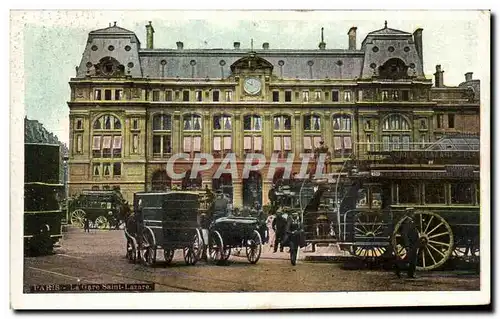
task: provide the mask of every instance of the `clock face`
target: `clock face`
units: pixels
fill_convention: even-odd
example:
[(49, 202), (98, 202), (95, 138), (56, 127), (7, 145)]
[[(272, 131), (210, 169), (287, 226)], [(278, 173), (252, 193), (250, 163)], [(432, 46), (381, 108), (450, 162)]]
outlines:
[(261, 88), (261, 82), (259, 79), (255, 78), (246, 78), (244, 84), (244, 88), (245, 92), (251, 95), (254, 95), (260, 92)]

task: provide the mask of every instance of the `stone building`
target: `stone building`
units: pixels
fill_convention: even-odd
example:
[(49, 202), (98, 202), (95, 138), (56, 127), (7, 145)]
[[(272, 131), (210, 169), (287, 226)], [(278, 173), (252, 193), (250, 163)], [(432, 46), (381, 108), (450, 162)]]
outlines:
[[(134, 192), (165, 189), (173, 187), (188, 189), (209, 187), (222, 190), (233, 198), (234, 206), (250, 205), (256, 200), (266, 204), (268, 191), (283, 171), (278, 171), (269, 178), (268, 165), (244, 178), (241, 174), (246, 153), (262, 153), (268, 159), (274, 155), (283, 162), (291, 152), (295, 155), (292, 170), (298, 173), (301, 164), (300, 153), (313, 153), (321, 147), (329, 152), (327, 168), (330, 173), (340, 170), (345, 160), (372, 148), (423, 147), (451, 133), (479, 133), (479, 81), (472, 78), (472, 73), (466, 73), (464, 82), (456, 87), (445, 86), (443, 69), (437, 65), (434, 80), (424, 77), (422, 28), (410, 33), (389, 28), (386, 21), (384, 28), (369, 33), (358, 47), (355, 27), (348, 29), (345, 48), (328, 49), (322, 37), (318, 47), (306, 50), (290, 49), (273, 49), (270, 43), (243, 49), (238, 41), (229, 49), (186, 49), (181, 41), (177, 41), (177, 49), (154, 48), (154, 29), (151, 22), (146, 25), (147, 37), (145, 47), (134, 33), (116, 25), (90, 32), (76, 76), (70, 79), (70, 195), (86, 189), (103, 189), (119, 187), (125, 197), (130, 201)], [(189, 171), (195, 153), (212, 153), (215, 162), (212, 168), (192, 177)], [(233, 179), (228, 173), (214, 179), (214, 173), (226, 153), (236, 153), (238, 177)], [(188, 171), (184, 179), (171, 178), (166, 171), (168, 159), (176, 153), (189, 153), (189, 159), (176, 160), (174, 168), (177, 173)]]

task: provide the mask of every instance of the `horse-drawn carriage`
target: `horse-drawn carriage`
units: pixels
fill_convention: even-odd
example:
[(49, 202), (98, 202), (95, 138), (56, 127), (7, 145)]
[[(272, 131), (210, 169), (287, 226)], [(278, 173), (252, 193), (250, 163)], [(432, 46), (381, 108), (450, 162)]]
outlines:
[(210, 231), (206, 239), (203, 238), (200, 223), (200, 199), (198, 193), (181, 191), (162, 193), (134, 193), (134, 214), (128, 219), (125, 230), (125, 234), (127, 241), (127, 258), (132, 262), (139, 260), (150, 267), (156, 263), (158, 250), (163, 250), (163, 257), (166, 265), (172, 262), (175, 250), (182, 250), (185, 263), (189, 265), (194, 265), (200, 260), (204, 249), (208, 249), (209, 256), (216, 261), (221, 259), (223, 245), (221, 235), (216, 231)]

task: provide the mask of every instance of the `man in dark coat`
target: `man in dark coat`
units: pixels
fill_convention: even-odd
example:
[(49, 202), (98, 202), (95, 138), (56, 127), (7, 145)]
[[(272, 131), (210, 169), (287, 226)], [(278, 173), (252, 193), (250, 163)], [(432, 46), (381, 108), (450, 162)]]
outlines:
[(274, 248), (274, 252), (277, 252), (278, 246), (279, 244), (280, 252), (284, 251), (283, 243), (285, 239), (286, 232), (287, 218), (288, 218), (287, 214), (282, 212), (283, 211), (277, 211), (276, 216), (273, 221), (272, 227), (275, 232), (275, 240), (273, 248)]
[[(396, 273), (399, 278), (400, 276), (400, 272), (403, 267), (407, 267), (407, 274), (409, 278), (415, 278), (415, 274), (417, 261), (418, 257), (419, 241), (419, 232), (416, 223), (415, 216), (413, 207), (406, 210), (406, 216), (404, 220), (401, 225), (401, 229), (402, 243), (406, 251), (406, 255), (404, 259), (396, 262)], [(400, 258), (397, 255), (396, 258)]]

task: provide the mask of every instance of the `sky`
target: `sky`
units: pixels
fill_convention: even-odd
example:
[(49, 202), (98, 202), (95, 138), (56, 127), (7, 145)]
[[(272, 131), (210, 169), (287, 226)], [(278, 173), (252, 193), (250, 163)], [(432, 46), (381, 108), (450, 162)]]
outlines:
[(358, 50), (367, 33), (384, 27), (384, 21), (388, 20), (388, 27), (412, 33), (417, 28), (423, 28), (424, 71), (427, 78), (432, 78), (437, 64), (443, 66), (445, 85), (455, 86), (464, 81), (464, 73), (475, 72), (474, 78), (480, 78), (480, 72), (485, 56), (477, 50), (481, 34), (485, 32), (480, 21), (489, 19), (487, 15), (477, 11), (342, 11), (141, 11), (39, 11), (17, 12), (12, 15), (13, 22), (20, 26), (24, 77), (24, 115), (40, 121), (50, 131), (57, 135), (60, 140), (67, 143), (69, 139), (68, 109), (67, 102), (70, 97), (69, 79), (75, 76), (75, 66), (79, 65), (89, 32), (96, 29), (104, 28), (116, 21), (117, 25), (135, 32), (144, 48), (146, 41), (146, 24), (151, 20), (155, 29), (154, 48), (176, 48), (176, 41), (184, 41), (184, 48), (232, 48), (233, 42), (240, 41), (242, 48), (250, 48), (250, 43), (253, 38), (255, 48), (261, 48), (263, 42), (270, 42), (270, 48), (291, 49), (317, 49), (320, 38), (320, 31), (323, 26), (327, 49), (347, 49), (348, 41), (347, 31), (353, 26), (357, 26), (357, 46)]

